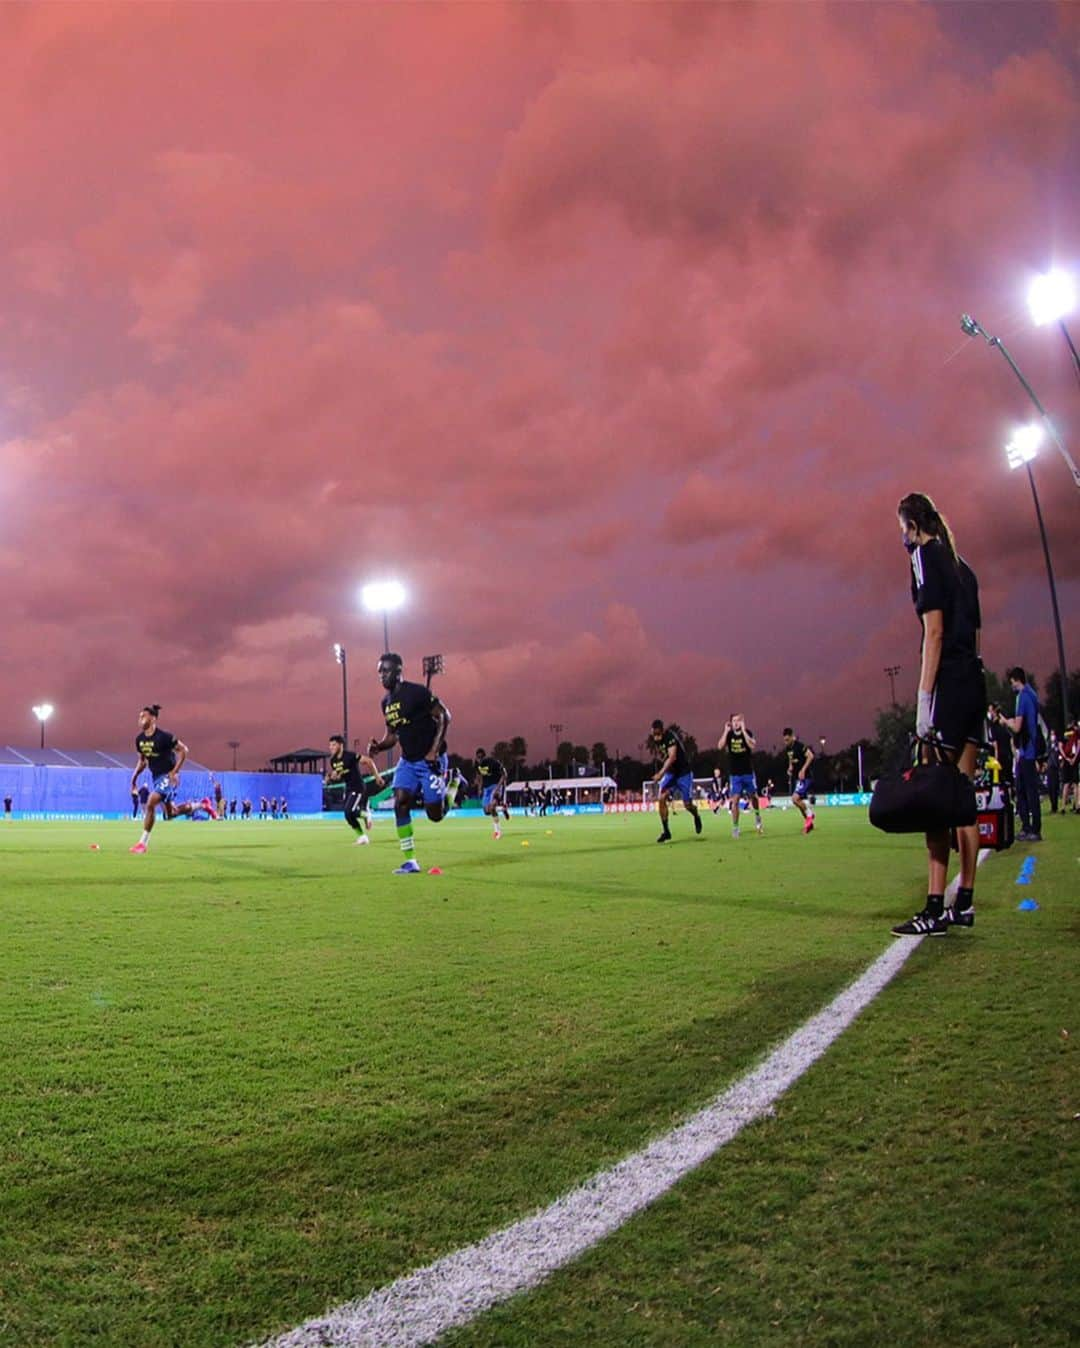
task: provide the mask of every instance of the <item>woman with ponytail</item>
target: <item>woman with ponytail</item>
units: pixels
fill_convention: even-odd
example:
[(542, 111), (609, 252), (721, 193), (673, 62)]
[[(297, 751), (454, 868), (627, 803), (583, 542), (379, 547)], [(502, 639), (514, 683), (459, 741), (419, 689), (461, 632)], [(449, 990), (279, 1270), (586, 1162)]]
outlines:
[[(899, 501), (898, 516), (903, 544), (911, 558), (911, 596), (922, 625), (922, 638), (916, 730), (920, 739), (933, 740), (967, 777), (973, 778), (978, 749), (983, 742), (987, 700), (984, 674), (979, 652), (981, 620), (977, 579), (968, 564), (959, 556), (949, 525), (928, 496), (914, 492)], [(950, 850), (949, 830), (926, 833), (928, 856), (928, 891), (925, 909), (892, 929), (896, 936), (947, 935), (950, 925), (974, 926), (974, 889), (978, 849), (978, 830), (975, 824), (957, 830), (960, 858), (960, 882), (954, 901), (946, 908), (945, 893)]]

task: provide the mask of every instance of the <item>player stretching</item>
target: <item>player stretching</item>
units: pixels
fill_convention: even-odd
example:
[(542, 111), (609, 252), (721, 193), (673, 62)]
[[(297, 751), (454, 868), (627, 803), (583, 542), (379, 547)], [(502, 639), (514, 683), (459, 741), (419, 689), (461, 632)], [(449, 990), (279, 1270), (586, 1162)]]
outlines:
[(792, 801), (804, 818), (803, 833), (808, 834), (814, 829), (815, 813), (807, 800), (812, 788), (810, 767), (815, 757), (813, 750), (795, 738), (793, 728), (787, 726), (782, 733), (787, 752), (787, 759)]
[(760, 810), (760, 805), (752, 756), (756, 746), (756, 741), (752, 733), (746, 726), (742, 714), (732, 714), (718, 743), (718, 748), (722, 751), (726, 749), (729, 756), (730, 793), (733, 825), (732, 836), (737, 839), (740, 835), (739, 824), (740, 798), (745, 793), (755, 813), (755, 828), (758, 835), (763, 832)]
[(663, 722), (658, 719), (652, 723), (649, 742), (657, 756), (664, 754), (664, 759), (660, 769), (651, 779), (660, 784), (658, 810), (663, 829), (656, 842), (661, 843), (671, 840), (669, 826), (669, 801), (675, 792), (679, 794), (688, 813), (693, 817), (696, 834), (702, 833), (702, 822), (693, 798), (693, 778), (689, 761), (681, 737), (673, 728), (665, 729)]
[(444, 777), (447, 765), (444, 744), (450, 717), (448, 710), (428, 688), (402, 679), (403, 660), (397, 653), (384, 653), (378, 662), (377, 671), (385, 693), (381, 705), (388, 732), (382, 738), (369, 740), (367, 754), (372, 755), (399, 745), (400, 754), (392, 780), (395, 817), (400, 846), (406, 858), (393, 874), (420, 874), (421, 868), (415, 857), (415, 845), (411, 811), (418, 798), (422, 799), (428, 818), (440, 822), (454, 805), (456, 783), (447, 787)]
[(497, 813), (502, 809), (505, 819), (509, 822), (510, 815), (505, 796), (507, 781), (507, 775), (505, 767), (497, 758), (487, 755), (483, 748), (478, 748), (475, 755), (476, 775), (476, 784), (482, 788), (482, 804), (484, 813), (493, 819), (495, 840), (502, 837)]
[(179, 772), (188, 755), (188, 747), (169, 731), (158, 728), (157, 719), (161, 705), (153, 704), (142, 707), (138, 716), (139, 733), (136, 738), (136, 747), (139, 757), (132, 779), (132, 790), (136, 791), (139, 776), (148, 767), (153, 781), (143, 818), (143, 832), (139, 841), (128, 850), (132, 853), (142, 854), (147, 852), (158, 804), (162, 804), (165, 820), (181, 816), (191, 816), (199, 808), (205, 809), (216, 820), (217, 815), (209, 799), (176, 805), (174, 801), (178, 786)]
[(344, 816), (347, 823), (357, 835), (356, 845), (367, 845), (370, 841), (368, 835), (372, 826), (372, 818), (368, 802), (373, 791), (381, 791), (385, 783), (374, 761), (366, 755), (359, 755), (345, 748), (344, 738), (336, 733), (328, 738), (331, 754), (325, 781), (328, 786), (344, 785)]

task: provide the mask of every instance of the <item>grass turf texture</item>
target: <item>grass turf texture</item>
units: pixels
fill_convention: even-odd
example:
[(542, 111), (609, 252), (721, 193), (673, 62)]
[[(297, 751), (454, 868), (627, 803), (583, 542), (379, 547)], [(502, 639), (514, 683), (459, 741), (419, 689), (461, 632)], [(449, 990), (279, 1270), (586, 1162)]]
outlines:
[[(419, 858), (444, 876), (391, 877), (400, 856), (388, 821), (363, 850), (339, 821), (158, 826), (149, 856), (128, 856), (134, 825), (13, 824), (0, 827), (5, 953), (0, 1005), (6, 1044), (0, 1078), (0, 1343), (240, 1344), (306, 1318), (513, 1221), (633, 1149), (709, 1098), (845, 985), (886, 944), (888, 925), (921, 905), (923, 861), (917, 840), (883, 838), (851, 811), (822, 811), (818, 831), (804, 839), (796, 813), (770, 812), (764, 839), (708, 816), (702, 840), (677, 816), (674, 845), (655, 846), (656, 816), (517, 821), (494, 843), (485, 820), (418, 827)], [(844, 1342), (1063, 1343), (1077, 1321), (1074, 1140), (1080, 1103), (1072, 1042), (1059, 1037), (1075, 1012), (1078, 819), (1047, 819), (1032, 885), (1014, 885), (1025, 848), (990, 859), (981, 873), (979, 926), (919, 949), (898, 980), (778, 1107), (664, 1201), (549, 1284), (454, 1336), (458, 1344)], [(1019, 898), (1036, 897), (1040, 913), (1016, 913)]]

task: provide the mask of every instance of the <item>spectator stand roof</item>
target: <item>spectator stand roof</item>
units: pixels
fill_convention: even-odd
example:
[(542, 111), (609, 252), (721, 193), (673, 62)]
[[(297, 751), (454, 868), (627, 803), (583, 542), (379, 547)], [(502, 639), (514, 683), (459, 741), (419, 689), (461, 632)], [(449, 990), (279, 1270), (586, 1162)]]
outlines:
[[(134, 749), (114, 752), (92, 749), (66, 749), (0, 745), (0, 765), (11, 766), (43, 766), (65, 768), (104, 768), (133, 770), (137, 759)], [(185, 769), (212, 773), (213, 770), (189, 757), (184, 764)]]

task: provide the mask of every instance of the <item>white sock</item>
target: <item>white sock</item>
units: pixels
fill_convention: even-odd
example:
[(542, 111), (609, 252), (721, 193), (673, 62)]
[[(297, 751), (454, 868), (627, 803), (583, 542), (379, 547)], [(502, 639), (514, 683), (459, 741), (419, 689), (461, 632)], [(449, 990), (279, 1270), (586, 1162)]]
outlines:
[(144, 831), (141, 836), (140, 843), (144, 846), (148, 846), (150, 839), (150, 834), (148, 831)]

